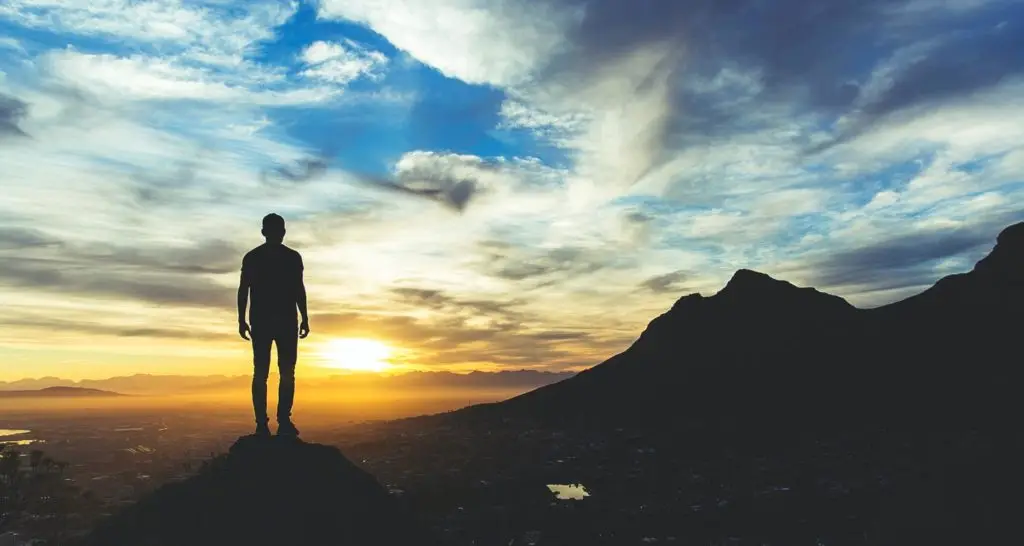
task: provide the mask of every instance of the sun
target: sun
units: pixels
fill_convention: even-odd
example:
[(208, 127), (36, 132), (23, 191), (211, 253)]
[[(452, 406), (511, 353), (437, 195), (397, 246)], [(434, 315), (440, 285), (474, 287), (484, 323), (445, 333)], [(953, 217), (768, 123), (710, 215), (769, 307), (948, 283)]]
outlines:
[(323, 350), (323, 356), (328, 362), (329, 367), (354, 371), (371, 372), (384, 372), (392, 367), (388, 361), (393, 351), (385, 344), (375, 340), (358, 338), (339, 338), (329, 341)]

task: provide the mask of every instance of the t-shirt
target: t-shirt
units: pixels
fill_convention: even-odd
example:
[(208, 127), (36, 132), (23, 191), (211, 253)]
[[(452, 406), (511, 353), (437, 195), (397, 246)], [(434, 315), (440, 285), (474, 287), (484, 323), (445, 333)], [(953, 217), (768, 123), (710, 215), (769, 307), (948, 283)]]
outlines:
[(299, 291), (302, 285), (303, 262), (299, 253), (281, 244), (264, 244), (252, 250), (245, 255), (242, 262), (242, 274), (248, 281), (250, 286), (249, 307), (249, 319), (252, 323), (291, 321), (296, 320)]

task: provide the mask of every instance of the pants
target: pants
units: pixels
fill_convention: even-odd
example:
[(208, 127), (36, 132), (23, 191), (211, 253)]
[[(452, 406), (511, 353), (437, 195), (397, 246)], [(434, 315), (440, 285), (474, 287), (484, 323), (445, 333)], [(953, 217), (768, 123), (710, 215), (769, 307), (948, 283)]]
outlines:
[(255, 416), (257, 423), (264, 423), (268, 421), (267, 408), (267, 382), (269, 374), (272, 342), (277, 346), (278, 367), (280, 376), (277, 415), (278, 422), (286, 421), (290, 419), (294, 397), (295, 381), (295, 368), (297, 360), (298, 326), (292, 322), (282, 324), (253, 324), (251, 334), (254, 370), (252, 385), (252, 397)]

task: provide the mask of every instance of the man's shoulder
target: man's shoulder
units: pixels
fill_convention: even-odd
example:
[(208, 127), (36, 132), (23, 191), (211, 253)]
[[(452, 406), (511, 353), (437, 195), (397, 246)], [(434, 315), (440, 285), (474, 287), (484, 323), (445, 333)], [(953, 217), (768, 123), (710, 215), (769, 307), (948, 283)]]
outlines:
[(283, 245), (275, 245), (272, 247), (268, 245), (261, 245), (247, 252), (243, 257), (243, 265), (248, 264), (265, 263), (269, 264), (278, 262), (284, 256), (290, 259), (301, 263), (301, 256), (298, 251)]
[(286, 252), (286, 253), (294, 258), (298, 258), (301, 259), (301, 255), (298, 251), (287, 246), (282, 245), (282, 247)]
[(252, 249), (245, 253), (242, 259), (243, 264), (253, 263), (257, 261), (261, 261), (265, 255), (265, 250), (266, 245), (261, 245)]
[(260, 245), (250, 250), (243, 255), (243, 260), (247, 260), (251, 258), (260, 254), (264, 246), (265, 245)]

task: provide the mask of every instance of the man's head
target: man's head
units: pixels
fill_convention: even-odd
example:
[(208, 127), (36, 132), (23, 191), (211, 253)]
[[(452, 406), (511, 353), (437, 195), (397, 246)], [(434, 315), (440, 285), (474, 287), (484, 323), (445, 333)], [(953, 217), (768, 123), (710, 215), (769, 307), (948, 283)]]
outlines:
[(271, 213), (264, 217), (262, 223), (262, 233), (268, 243), (280, 244), (283, 240), (286, 232), (284, 219), (279, 214)]

